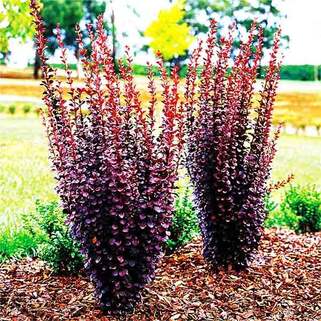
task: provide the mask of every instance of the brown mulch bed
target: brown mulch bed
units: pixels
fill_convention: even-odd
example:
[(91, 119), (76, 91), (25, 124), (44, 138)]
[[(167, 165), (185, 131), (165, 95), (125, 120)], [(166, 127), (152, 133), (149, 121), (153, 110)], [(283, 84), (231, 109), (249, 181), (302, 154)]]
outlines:
[(155, 281), (147, 287), (142, 296), (142, 300), (137, 306), (134, 313), (126, 317), (119, 318), (103, 316), (95, 304), (92, 294), (93, 288), (84, 277), (56, 277), (38, 260), (25, 260), (0, 266), (0, 320), (91, 320), (129, 320), (133, 321), (162, 320), (187, 320), (208, 321), (213, 320), (244, 321), (264, 320), (291, 321), (321, 321), (321, 233), (299, 236), (287, 231), (267, 230), (262, 240), (258, 258), (246, 272), (222, 272), (215, 274), (209, 271), (201, 255), (201, 241), (197, 240), (173, 255), (163, 259)]

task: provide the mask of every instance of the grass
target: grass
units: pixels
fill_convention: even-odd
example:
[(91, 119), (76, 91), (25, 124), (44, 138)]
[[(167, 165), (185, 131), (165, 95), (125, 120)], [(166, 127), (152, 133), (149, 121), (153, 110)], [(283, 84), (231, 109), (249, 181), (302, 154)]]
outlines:
[[(321, 127), (321, 93), (315, 92), (280, 92), (277, 97), (276, 101), (274, 123), (284, 122), (297, 128), (304, 128), (308, 126), (314, 126), (320, 129)], [(0, 90), (2, 94), (23, 96), (28, 97), (34, 97), (40, 99), (42, 96), (42, 89), (38, 81), (28, 80), (27, 84), (23, 82), (4, 82), (0, 83)], [(147, 101), (149, 94), (142, 88), (146, 88), (146, 77), (135, 77), (141, 90), (141, 97), (143, 101)], [(306, 86), (306, 82), (301, 82), (302, 87)], [(64, 94), (67, 95), (67, 88), (64, 88)], [(285, 84), (288, 82), (284, 81), (281, 83)], [(294, 83), (298, 85), (297, 82), (292, 82)]]
[(321, 186), (321, 137), (310, 137), (291, 135), (283, 135), (280, 139), (278, 146), (278, 152), (275, 159), (272, 174), (272, 178), (276, 180), (286, 177), (288, 174), (293, 173), (295, 177), (293, 183), (300, 185), (315, 185), (320, 188)]
[(30, 211), (34, 206), (35, 200), (38, 198), (42, 200), (52, 200), (57, 198), (54, 192), (54, 180), (49, 165), (47, 157), (47, 147), (43, 129), (38, 118), (23, 118), (9, 117), (4, 119), (0, 119), (0, 224), (6, 223), (11, 225), (18, 223), (17, 218), (19, 213)]
[(12, 229), (11, 226), (7, 226), (1, 229), (0, 238), (0, 264), (10, 258), (19, 258), (27, 255), (31, 255), (34, 253), (37, 246), (37, 238), (33, 236), (22, 228), (18, 228)]

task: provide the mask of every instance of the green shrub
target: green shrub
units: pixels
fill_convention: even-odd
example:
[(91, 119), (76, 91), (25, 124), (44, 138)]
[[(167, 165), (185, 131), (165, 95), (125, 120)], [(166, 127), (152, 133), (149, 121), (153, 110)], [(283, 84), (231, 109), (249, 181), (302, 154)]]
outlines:
[(284, 201), (281, 205), (281, 210), (285, 213), (290, 212), (298, 217), (298, 223), (294, 228), (297, 233), (314, 232), (321, 230), (321, 193), (314, 188), (291, 187), (287, 193)]
[(170, 235), (169, 239), (166, 244), (166, 252), (170, 253), (174, 251), (178, 248), (188, 243), (194, 237), (200, 233), (199, 228), (197, 216), (194, 210), (192, 203), (190, 199), (190, 192), (187, 188), (183, 195), (177, 198), (175, 205), (175, 211), (173, 217), (172, 225), (170, 229)]
[(0, 263), (8, 260), (12, 258), (21, 258), (27, 256), (34, 255), (36, 251), (37, 245), (37, 241), (34, 236), (29, 233), (23, 229), (19, 228), (6, 226), (0, 230)]
[(24, 215), (23, 220), (25, 228), (29, 233), (41, 239), (39, 242), (37, 249), (37, 253), (40, 258), (48, 263), (55, 273), (60, 274), (77, 274), (83, 266), (83, 258), (80, 253), (78, 244), (71, 239), (68, 228), (65, 223), (66, 217), (55, 201), (47, 204), (43, 204), (38, 201), (36, 204), (36, 212), (32, 215)]
[(8, 109), (9, 114), (13, 115), (14, 113), (15, 115), (16, 110), (16, 106), (14, 105), (10, 105)]
[(138, 75), (147, 76), (148, 72), (147, 66), (137, 64), (133, 64), (133, 71), (134, 75)]
[[(134, 75), (148, 76), (148, 69), (146, 65), (134, 64), (133, 65), (133, 71)], [(185, 78), (187, 74), (187, 65), (185, 64), (181, 66), (180, 65), (179, 74), (179, 75), (181, 78)], [(161, 75), (160, 74), (158, 68), (155, 66), (152, 67), (153, 73), (157, 76)], [(166, 68), (168, 72), (170, 72), (170, 68), (167, 66)]]
[[(148, 69), (146, 65), (133, 64), (132, 66), (133, 70), (133, 74), (136, 75), (147, 76), (148, 74)], [(158, 69), (157, 66), (153, 66), (152, 69), (153, 73), (157, 76), (161, 75), (160, 74)], [(168, 68), (167, 70), (169, 70)]]
[[(64, 64), (60, 63), (54, 63), (49, 65), (52, 66), (50, 67), (57, 69), (62, 69), (64, 70), (65, 68)], [(72, 70), (77, 70), (77, 64), (69, 64), (69, 68)]]
[(285, 227), (295, 230), (296, 233), (315, 232), (321, 230), (321, 193), (314, 188), (302, 187), (291, 187), (286, 193), (284, 201), (281, 204), (279, 210), (270, 213), (265, 223), (266, 228), (274, 226)]
[(32, 106), (28, 104), (24, 105), (22, 109), (24, 114), (26, 114), (30, 113), (30, 112), (32, 108)]
[(294, 230), (297, 228), (299, 217), (291, 212), (290, 211), (286, 212), (279, 210), (275, 211), (269, 213), (264, 224), (265, 227), (270, 228), (275, 227), (288, 228)]
[(1, 113), (5, 112), (6, 107), (4, 106), (6, 105), (0, 105), (0, 113)]
[(181, 66), (179, 70), (179, 76), (182, 78), (186, 78), (187, 74), (188, 66), (185, 64)]
[(278, 202), (277, 204), (273, 199), (272, 201), (271, 194), (267, 194), (266, 198), (265, 199), (265, 206), (267, 213), (270, 213), (276, 210), (278, 206)]

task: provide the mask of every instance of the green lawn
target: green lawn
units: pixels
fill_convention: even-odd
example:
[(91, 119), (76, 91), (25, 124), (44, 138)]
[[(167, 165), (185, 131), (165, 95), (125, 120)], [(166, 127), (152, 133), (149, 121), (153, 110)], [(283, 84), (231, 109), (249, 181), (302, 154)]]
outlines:
[(281, 179), (285, 177), (289, 174), (293, 173), (295, 177), (293, 184), (308, 185), (306, 184), (316, 185), (319, 189), (321, 186), (321, 137), (308, 137), (292, 135), (282, 135), (279, 141), (278, 148), (278, 152), (275, 159), (273, 168), (272, 177), (273, 180), (277, 179)]
[(0, 119), (0, 223), (4, 221), (14, 222), (18, 214), (30, 210), (34, 205), (36, 199), (48, 200), (57, 197), (53, 191), (54, 183), (53, 176), (50, 170), (47, 154), (46, 140), (42, 126), (39, 119), (33, 118), (13, 118)]
[[(11, 118), (0, 119), (0, 223), (16, 222), (20, 213), (29, 211), (33, 209), (35, 200), (38, 198), (45, 201), (55, 199), (53, 174), (51, 173), (47, 157), (47, 153), (46, 140), (42, 126), (39, 119), (33, 118)], [(273, 177), (274, 180), (285, 177), (292, 172), (295, 176), (295, 184), (314, 184), (321, 187), (321, 137), (309, 137), (283, 135), (279, 143), (279, 152), (274, 164)]]

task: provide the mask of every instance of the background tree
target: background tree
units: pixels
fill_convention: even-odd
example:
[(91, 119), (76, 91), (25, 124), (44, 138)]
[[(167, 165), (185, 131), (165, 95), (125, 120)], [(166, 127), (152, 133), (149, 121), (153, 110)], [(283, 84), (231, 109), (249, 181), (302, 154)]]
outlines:
[(29, 1), (17, 0), (2, 0), (0, 3), (0, 22), (1, 20), (0, 29), (0, 52), (6, 55), (9, 49), (9, 39), (19, 38), (23, 41), (25, 41), (33, 36), (34, 32), (34, 27), (32, 23), (32, 19), (29, 13)]
[(172, 62), (177, 63), (180, 57), (185, 57), (189, 46), (190, 46), (194, 39), (191, 33), (191, 29), (185, 21), (184, 23), (185, 9), (184, 11), (185, 4), (185, 0), (179, 0), (168, 9), (160, 10), (157, 19), (149, 25), (144, 34), (151, 39), (149, 46), (155, 53), (159, 51), (165, 60)]
[[(277, 4), (275, 0), (197, 0), (186, 0), (184, 14), (181, 20), (185, 22), (190, 28), (190, 30), (194, 36), (207, 33), (209, 29), (209, 20), (213, 18), (215, 15), (219, 15), (221, 21), (225, 19), (236, 22), (238, 32), (239, 32), (237, 39), (250, 28), (251, 23), (255, 19), (264, 30), (263, 39), (263, 48), (270, 48), (273, 43), (273, 36), (277, 30), (281, 19), (285, 17), (281, 12), (278, 4), (285, 0), (280, 0)], [(287, 35), (283, 35), (281, 41), (285, 47), (290, 39)], [(187, 58), (187, 50), (184, 55), (179, 55), (178, 60), (183, 61)], [(234, 48), (237, 48), (239, 44), (239, 40), (236, 40), (234, 44)], [(259, 73), (261, 68), (259, 67)]]
[[(285, 17), (283, 13), (280, 11), (279, 4), (285, 0), (278, 1), (272, 0), (200, 0), (196, 1), (192, 0), (186, 0), (186, 11), (184, 19), (191, 28), (194, 34), (207, 33), (209, 28), (209, 24), (208, 20), (216, 13), (222, 19), (227, 17), (236, 22), (239, 32), (243, 33), (250, 28), (252, 22), (255, 18), (264, 31), (263, 38), (263, 48), (270, 48), (273, 43), (273, 36), (277, 30), (281, 19)], [(289, 37), (284, 34), (282, 38), (284, 44), (287, 44)], [(209, 19), (202, 19), (205, 15)]]
[[(79, 50), (76, 39), (75, 26), (81, 22), (88, 23), (93, 23), (99, 14), (105, 13), (106, 3), (102, 0), (79, 0), (75, 1), (65, 0), (42, 0), (43, 6), (41, 13), (46, 26), (46, 36), (48, 40), (48, 50), (52, 55), (58, 47), (58, 44), (55, 35), (56, 24), (59, 23), (66, 46), (75, 52), (76, 59), (79, 60)], [(38, 79), (38, 75), (40, 66), (39, 59), (36, 54), (34, 70), (34, 77)], [(83, 35), (84, 39), (88, 38), (88, 33), (84, 30)]]

